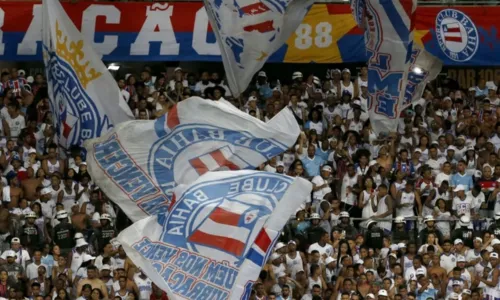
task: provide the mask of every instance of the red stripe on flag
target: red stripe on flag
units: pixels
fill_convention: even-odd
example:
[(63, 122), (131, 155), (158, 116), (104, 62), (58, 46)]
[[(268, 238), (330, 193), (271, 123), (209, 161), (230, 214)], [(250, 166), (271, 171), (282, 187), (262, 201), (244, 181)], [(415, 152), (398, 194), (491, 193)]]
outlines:
[(174, 105), (170, 110), (168, 113), (167, 118), (167, 124), (168, 128), (172, 129), (180, 123), (179, 120), (177, 108), (177, 105)]
[(261, 2), (257, 2), (257, 3), (252, 4), (241, 8), (241, 11), (246, 14), (249, 15), (253, 15), (260, 14), (266, 12), (270, 10), (265, 4)]
[(445, 41), (456, 42), (462, 42), (462, 38), (461, 37), (445, 36)]
[(220, 167), (226, 167), (230, 169), (231, 170), (239, 170), (240, 168), (232, 162), (228, 160), (220, 150), (213, 151), (215, 152), (210, 153), (211, 157), (215, 160)]
[(238, 226), (239, 221), (241, 217), (241, 215), (228, 211), (220, 207), (218, 207), (210, 214), (209, 218), (213, 221), (217, 223), (222, 224), (233, 226)]
[(190, 161), (191, 165), (194, 167), (199, 175), (203, 175), (205, 173), (209, 171), (207, 166), (203, 162), (200, 158), (195, 158), (191, 160)]
[(261, 33), (269, 32), (275, 30), (274, 25), (273, 27), (273, 22), (272, 20), (270, 21), (266, 21), (258, 24), (246, 26), (242, 29), (245, 31), (249, 32), (253, 31), (257, 31)]
[(262, 228), (256, 238), (255, 243), (259, 248), (265, 252), (267, 252), (268, 249), (271, 243), (271, 240), (266, 231), (265, 228)]
[(236, 256), (241, 256), (244, 250), (246, 245), (242, 242), (228, 237), (214, 235), (205, 233), (201, 231), (197, 230), (188, 238), (189, 241), (195, 243), (211, 247), (218, 249), (221, 249), (232, 254)]
[(407, 18), (411, 19), (412, 15), (413, 1), (415, 0), (399, 0), (400, 4), (405, 12)]
[(446, 27), (447, 31), (446, 29), (446, 33), (460, 33), (460, 27)]

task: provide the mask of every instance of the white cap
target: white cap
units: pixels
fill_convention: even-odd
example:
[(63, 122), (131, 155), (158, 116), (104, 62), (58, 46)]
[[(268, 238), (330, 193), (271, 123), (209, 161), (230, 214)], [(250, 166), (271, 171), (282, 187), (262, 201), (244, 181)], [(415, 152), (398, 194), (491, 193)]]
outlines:
[(367, 228), (371, 225), (376, 223), (376, 221), (370, 219), (370, 221), (369, 219), (366, 223), (366, 226)]
[(40, 193), (41, 195), (45, 195), (53, 193), (52, 192), (51, 188), (43, 188)]
[(457, 140), (460, 139), (464, 141), (466, 141), (466, 137), (463, 135), (461, 135), (457, 137)]
[(392, 244), (391, 243), (390, 248), (391, 251), (395, 251), (399, 250), (399, 248), (397, 244)]
[(76, 242), (76, 246), (74, 247), (78, 248), (81, 247), (88, 246), (88, 243), (84, 240), (86, 239), (77, 239)]
[(388, 297), (388, 294), (386, 290), (385, 289), (381, 289), (380, 291), (379, 289), (378, 296), (383, 296)]
[(15, 237), (11, 239), (11, 244), (16, 243), (20, 243), (20, 239), (17, 237)]
[(490, 244), (492, 246), (499, 245), (500, 244), (500, 240), (495, 238), (495, 240), (494, 238)]
[(463, 282), (462, 284), (462, 281), (458, 280), (453, 280), (452, 283), (452, 285), (458, 285), (462, 286)]
[(369, 167), (376, 165), (378, 162), (375, 160), (371, 160), (369, 163)]
[(285, 245), (287, 244), (281, 243), (283, 242), (278, 242), (275, 247), (274, 249), (277, 250), (282, 248), (287, 246)]
[(397, 216), (399, 217), (396, 217), (394, 221), (396, 224), (401, 223), (405, 223), (405, 218), (401, 216)]
[(478, 240), (480, 243), (484, 243), (483, 242), (482, 238), (478, 237), (475, 237), (474, 240)]
[(5, 256), (8, 257), (17, 257), (16, 252), (12, 250), (7, 250)]
[(496, 213), (494, 217), (495, 220), (499, 220), (500, 218), (500, 211)]
[(328, 256), (325, 260), (325, 265), (329, 265), (328, 264), (336, 261), (337, 260), (333, 258), (329, 256), (329, 258)]
[(257, 97), (253, 96), (250, 96), (247, 101), (247, 103), (253, 101), (257, 101)]
[(406, 244), (404, 243), (398, 243), (398, 245), (399, 249), (406, 248)]
[(110, 215), (106, 213), (104, 213), (100, 216), (100, 220), (106, 220), (110, 221), (112, 220)]
[(459, 295), (456, 293), (452, 292), (449, 297), (449, 299), (455, 299), (453, 300), (459, 299)]
[(346, 72), (350, 74), (351, 72), (348, 68), (344, 68), (342, 71), (342, 73)]
[(74, 237), (74, 239), (79, 239), (84, 238), (84, 235), (82, 233), (78, 232), (77, 232)]
[(461, 240), (463, 239), (455, 239), (454, 241), (454, 245), (457, 245), (461, 243), (462, 244), (463, 244), (465, 243)]
[(332, 172), (332, 170), (331, 166), (327, 165), (324, 165), (321, 170), (323, 171), (327, 171)]
[(36, 219), (38, 217), (36, 213), (32, 211), (30, 211), (25, 214), (25, 218), (34, 218)]
[(457, 185), (453, 191), (456, 192), (461, 191), (465, 191), (465, 186), (461, 184)]
[(182, 68), (180, 67), (176, 67), (174, 70), (174, 72), (182, 71)]
[(279, 278), (282, 277), (286, 277), (286, 273), (282, 271), (280, 272), (279, 272), (277, 277)]
[(428, 215), (424, 217), (424, 223), (427, 222), (431, 221), (435, 221), (434, 217), (432, 215)]
[(462, 226), (468, 226), (470, 223), (470, 218), (471, 217), (463, 215), (465, 216), (460, 217), (459, 225)]
[(277, 86), (273, 88), (272, 91), (277, 91), (281, 93), (281, 91), (280, 87)]
[(452, 101), (451, 97), (447, 96), (443, 98), (443, 101)]
[(100, 271), (107, 270), (111, 271), (112, 269), (110, 265), (106, 264), (104, 264), (100, 269)]
[(317, 219), (321, 219), (319, 214), (317, 213), (312, 213), (310, 217), (311, 220)]
[(416, 148), (414, 151), (414, 153), (422, 153), (422, 150), (420, 148)]
[(455, 147), (451, 145), (447, 147), (447, 151), (456, 151), (456, 147)]
[(494, 252), (493, 252), (491, 253), (490, 254), (490, 259), (493, 258), (499, 259), (497, 258), (499, 258), (498, 253)]
[(26, 74), (25, 70), (21, 69), (17, 71), (17, 75), (20, 76), (25, 76)]
[(342, 211), (341, 213), (340, 211), (339, 218), (349, 218), (350, 216), (349, 212), (345, 211)]
[(391, 253), (391, 255), (390, 253), (388, 257), (392, 257), (396, 259), (397, 259), (397, 255), (393, 253)]
[(34, 77), (32, 76), (28, 76), (26, 79), (27, 82), (31, 84), (32, 83), (34, 82)]
[(471, 290), (469, 289), (463, 289), (462, 293), (464, 294), (471, 295)]
[(56, 214), (56, 219), (63, 219), (68, 218), (68, 215), (66, 211), (64, 210), (60, 210), (62, 211), (58, 211)]
[(37, 153), (36, 150), (37, 149), (31, 148), (28, 150), (28, 154), (32, 154), (35, 153), (36, 154)]
[(280, 258), (281, 256), (277, 253), (273, 252), (275, 253), (272, 253), (270, 257), (270, 261), (273, 261)]
[(96, 257), (90, 255), (86, 253), (84, 253), (82, 257), (82, 261), (84, 262), (92, 260), (96, 258)]
[(321, 83), (319, 78), (315, 76), (313, 78), (313, 82), (314, 84), (318, 84), (319, 85)]
[(367, 81), (363, 81), (360, 83), (360, 87), (368, 87)]
[(466, 262), (466, 260), (464, 256), (461, 255), (457, 257), (457, 263), (460, 262)]
[(302, 73), (297, 71), (298, 72), (294, 72), (292, 76), (292, 80), (299, 78), (303, 78), (303, 74)]
[(370, 298), (375, 299), (375, 297), (373, 293), (370, 293), (366, 295), (366, 298)]
[(258, 77), (266, 77), (267, 79), (267, 75), (266, 75), (265, 71), (262, 71), (258, 72)]
[(467, 145), (466, 151), (475, 151), (475, 150), (474, 146), (470, 146), (472, 145), (468, 146)]
[(469, 87), (468, 91), (475, 91), (475, 87)]
[(276, 167), (284, 167), (284, 162), (283, 161), (279, 161), (276, 163)]
[(418, 269), (417, 269), (415, 274), (417, 275), (415, 276), (423, 275), (424, 277), (426, 273), (424, 269), (420, 268)]
[(359, 100), (355, 100), (351, 103), (354, 105), (361, 106), (361, 101)]

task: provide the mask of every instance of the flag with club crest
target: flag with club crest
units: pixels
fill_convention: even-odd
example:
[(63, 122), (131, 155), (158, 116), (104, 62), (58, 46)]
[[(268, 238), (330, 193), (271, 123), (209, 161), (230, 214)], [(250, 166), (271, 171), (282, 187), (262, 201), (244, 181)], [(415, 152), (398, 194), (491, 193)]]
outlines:
[(160, 289), (165, 290), (171, 299), (219, 299), (230, 300), (249, 299), (252, 287), (289, 218), (309, 195), (313, 185), (305, 179), (267, 172), (255, 171), (222, 171), (220, 172), (208, 172), (189, 185), (179, 185), (174, 189), (173, 200), (168, 212), (140, 220), (122, 232), (117, 238), (130, 258)]
[(274, 52), (284, 45), (286, 41), (301, 23), (315, 0), (204, 0), (206, 11), (220, 48), (223, 62), (230, 90), (234, 96), (238, 96), (246, 90), (254, 75)]
[(91, 140), (86, 143), (88, 170), (93, 179), (106, 194), (134, 221), (165, 211), (170, 203), (172, 190), (179, 184), (189, 184), (202, 175), (210, 171), (253, 169), (272, 158), (282, 153), (295, 144), (300, 129), (290, 109), (284, 108), (267, 124), (237, 109), (226, 101), (213, 101), (195, 97), (191, 97), (176, 104), (166, 115), (151, 121), (131, 121), (120, 124), (111, 132), (100, 138)]
[(91, 45), (77, 29), (66, 13), (58, 0), (42, 0), (42, 31), (43, 43), (42, 47), (50, 102), (60, 146), (66, 149), (73, 145), (81, 146), (86, 139), (94, 138), (106, 133), (114, 126), (122, 122), (134, 119), (133, 114), (121, 95), (116, 82)]

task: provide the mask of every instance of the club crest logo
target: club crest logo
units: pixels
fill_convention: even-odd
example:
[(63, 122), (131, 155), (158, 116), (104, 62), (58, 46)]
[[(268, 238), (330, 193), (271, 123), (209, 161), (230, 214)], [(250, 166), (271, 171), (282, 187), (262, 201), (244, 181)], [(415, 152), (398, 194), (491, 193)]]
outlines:
[(240, 266), (246, 258), (258, 265), (264, 264), (267, 251), (272, 245), (278, 234), (270, 234), (263, 226), (287, 189), (290, 183), (289, 179), (280, 178), (269, 174), (262, 174), (205, 182), (192, 187), (188, 190), (174, 203), (165, 219), (160, 223), (164, 228), (161, 239), (163, 243), (186, 249), (220, 261), (226, 261), (233, 266)]
[(469, 60), (474, 56), (478, 49), (479, 45), (479, 38), (477, 28), (469, 17), (461, 11), (454, 9), (444, 9), (437, 14), (436, 21), (436, 26), (435, 30), (438, 43), (440, 48), (447, 57), (456, 62), (464, 62)]

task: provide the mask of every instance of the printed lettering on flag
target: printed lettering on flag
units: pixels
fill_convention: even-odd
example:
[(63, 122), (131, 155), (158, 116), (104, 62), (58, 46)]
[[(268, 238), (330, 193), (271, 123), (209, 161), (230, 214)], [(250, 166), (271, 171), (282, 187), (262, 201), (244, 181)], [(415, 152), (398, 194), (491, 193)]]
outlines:
[[(404, 100), (413, 45), (413, 35), (416, 5), (416, 0), (382, 1), (365, 0), (365, 21), (367, 25), (365, 37), (365, 43), (369, 59), (368, 64), (368, 109), (373, 130), (376, 134), (393, 132), (397, 130), (398, 122), (393, 121), (398, 119), (404, 104)], [(353, 13), (361, 10), (359, 6)]]
[(43, 15), (43, 49), (51, 111), (55, 114), (54, 121), (59, 139), (60, 146), (66, 149), (73, 145), (82, 145), (84, 140), (97, 137), (111, 129), (115, 124), (133, 119), (133, 115), (125, 101), (123, 101), (115, 81), (97, 54), (76, 28), (63, 9), (59, 1), (55, 0), (44, 0), (42, 5)]
[(86, 142), (88, 170), (94, 180), (106, 194), (110, 195), (111, 199), (118, 204), (131, 219), (135, 221), (151, 215), (166, 211), (170, 204), (173, 189), (179, 184), (189, 184), (202, 175), (210, 171), (254, 169), (262, 163), (285, 151), (294, 144), (300, 131), (292, 112), (288, 109), (281, 110), (273, 119), (265, 123), (237, 109), (226, 101), (210, 101), (197, 97), (191, 97), (177, 104), (165, 115), (153, 121), (132, 121), (120, 125), (108, 134), (98, 139)]
[(451, 23), (443, 25), (443, 28), (445, 41), (450, 42), (457, 42), (461, 43), (462, 41), (462, 35), (460, 30), (460, 26), (458, 22), (454, 22), (456, 23)]
[(188, 186), (180, 185), (175, 189), (176, 201), (170, 208), (168, 213), (149, 217), (139, 221), (122, 232), (117, 238), (135, 265), (141, 268), (154, 283), (167, 292), (169, 297), (177, 299), (248, 299), (250, 288), (258, 276), (290, 215), (300, 206), (304, 198), (310, 194), (313, 185), (308, 181), (299, 177), (294, 178), (278, 174), (255, 171), (223, 171), (207, 173)]
[(223, 62), (231, 91), (234, 96), (239, 96), (247, 87), (255, 73), (260, 69), (272, 54), (282, 46), (301, 23), (314, 1), (310, 0), (303, 1), (295, 0), (284, 1), (278, 0), (265, 0), (261, 1), (249, 0), (232, 1), (228, 0), (204, 0), (206, 10), (220, 48)]

